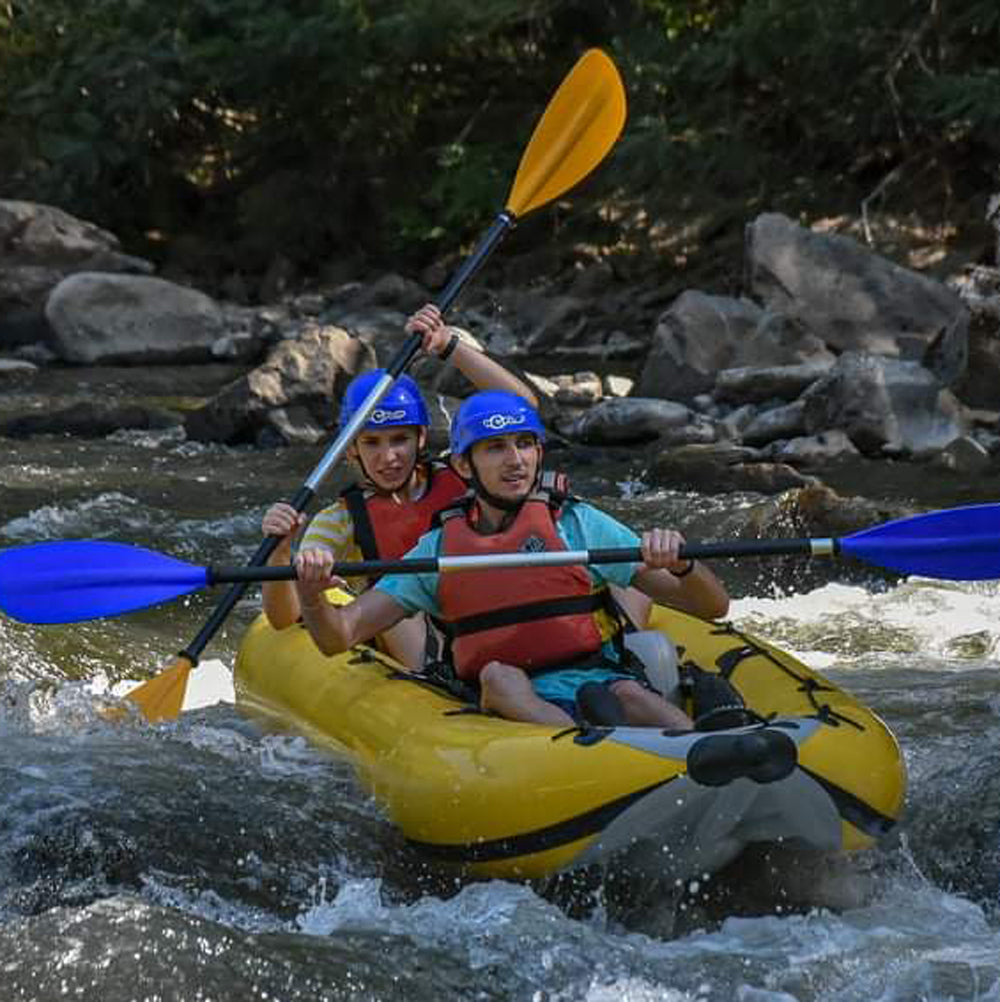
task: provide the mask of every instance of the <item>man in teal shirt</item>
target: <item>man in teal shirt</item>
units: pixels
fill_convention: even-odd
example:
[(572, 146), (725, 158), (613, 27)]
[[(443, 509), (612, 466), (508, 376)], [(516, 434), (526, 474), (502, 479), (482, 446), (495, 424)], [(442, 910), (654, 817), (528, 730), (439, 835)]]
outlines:
[(571, 724), (577, 689), (586, 682), (604, 683), (615, 694), (629, 723), (682, 729), (692, 726), (688, 716), (620, 668), (601, 598), (609, 586), (634, 587), (654, 600), (709, 619), (724, 616), (729, 606), (727, 592), (706, 565), (677, 556), (684, 537), (674, 530), (656, 529), (639, 536), (610, 516), (579, 500), (561, 497), (557, 506), (538, 494), (545, 429), (533, 408), (522, 397), (492, 390), (467, 398), (452, 424), (452, 463), (473, 486), (474, 494), (466, 508), (423, 536), (407, 556), (413, 558), (471, 553), (640, 546), (644, 562), (570, 568), (476, 571), (385, 576), (372, 590), (345, 606), (334, 606), (324, 598), (324, 590), (338, 583), (321, 551), (309, 551), (299, 556), (297, 585), (304, 622), (323, 653), (334, 654), (360, 643), (414, 612), (423, 611), (456, 628), (453, 649), (457, 675), (479, 683), (482, 707), (514, 720), (561, 725)]

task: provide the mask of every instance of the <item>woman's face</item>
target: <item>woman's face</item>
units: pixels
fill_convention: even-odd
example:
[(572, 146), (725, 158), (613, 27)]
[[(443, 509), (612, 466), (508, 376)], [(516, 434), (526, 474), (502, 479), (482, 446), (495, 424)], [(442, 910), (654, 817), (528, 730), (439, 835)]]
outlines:
[(395, 426), (381, 430), (364, 429), (356, 438), (351, 447), (351, 457), (361, 465), (364, 473), (380, 489), (390, 493), (405, 486), (413, 471), (425, 440), (425, 430), (418, 426)]

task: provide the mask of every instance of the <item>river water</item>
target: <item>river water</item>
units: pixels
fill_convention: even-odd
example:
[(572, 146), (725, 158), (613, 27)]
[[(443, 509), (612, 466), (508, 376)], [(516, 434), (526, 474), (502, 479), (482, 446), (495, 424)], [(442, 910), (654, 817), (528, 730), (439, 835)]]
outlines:
[[(130, 616), (63, 627), (32, 628), (0, 618), (0, 1002), (58, 1000), (425, 1000), (463, 999), (789, 1002), (793, 1000), (1000, 1000), (1000, 594), (996, 585), (885, 579), (826, 563), (790, 590), (776, 563), (745, 561), (720, 568), (735, 598), (733, 616), (740, 626), (778, 643), (865, 700), (887, 720), (904, 748), (911, 782), (904, 821), (888, 843), (862, 857), (816, 861), (756, 852), (718, 875), (680, 887), (637, 887), (622, 873), (535, 885), (460, 881), (413, 858), (343, 766), (293, 736), (262, 732), (234, 709), (228, 673), (242, 630), (259, 609), (258, 593), (250, 591), (191, 678), (188, 709), (176, 723), (152, 727), (135, 718), (111, 722), (99, 711), (125, 679), (149, 676), (196, 633), (218, 595), (200, 594)], [(268, 500), (292, 494), (320, 456), (321, 447), (267, 452), (188, 444), (178, 432), (118, 433), (104, 440), (0, 440), (0, 547), (82, 537), (130, 542), (201, 564), (244, 564), (258, 542), (257, 525)], [(560, 456), (579, 489), (635, 526), (679, 524), (693, 540), (717, 538), (754, 496), (708, 497), (647, 488), (639, 455)]]

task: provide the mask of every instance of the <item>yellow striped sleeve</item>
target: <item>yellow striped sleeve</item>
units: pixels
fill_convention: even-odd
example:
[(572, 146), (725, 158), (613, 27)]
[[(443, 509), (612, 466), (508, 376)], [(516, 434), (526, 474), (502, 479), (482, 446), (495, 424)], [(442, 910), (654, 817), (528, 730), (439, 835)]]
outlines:
[(341, 501), (334, 505), (320, 511), (309, 524), (300, 544), (300, 549), (316, 546), (322, 546), (332, 551), (336, 560), (353, 560), (360, 559), (360, 552), (355, 544), (353, 536), (353, 521), (346, 507)]

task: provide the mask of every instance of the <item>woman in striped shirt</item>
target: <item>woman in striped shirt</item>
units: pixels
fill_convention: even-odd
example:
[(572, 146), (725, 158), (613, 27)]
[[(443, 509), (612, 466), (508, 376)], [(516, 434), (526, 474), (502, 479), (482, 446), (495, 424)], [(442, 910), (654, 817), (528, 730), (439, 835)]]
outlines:
[[(446, 462), (431, 461), (425, 454), (429, 417), (417, 385), (405, 375), (396, 380), (345, 453), (359, 475), (357, 484), (343, 493), (336, 503), (320, 511), (309, 524), (299, 546), (297, 561), (309, 560), (310, 549), (331, 553), (335, 562), (369, 559), (391, 559), (403, 556), (430, 526), (434, 513), (450, 505), (465, 492), (465, 484)], [(407, 333), (420, 332), (423, 337), (423, 350), (443, 361), (451, 360), (477, 389), (500, 389), (519, 395), (537, 407), (536, 395), (519, 379), (461, 338), (445, 324), (438, 308), (429, 303), (412, 315), (406, 325)], [(402, 665), (413, 668), (422, 665), (428, 631), (422, 614), (402, 621), (378, 637), (379, 646)], [(282, 501), (271, 506), (262, 520), (263, 534), (281, 539), (269, 562), (274, 565), (291, 563), (293, 538), (306, 526), (306, 516)], [(293, 582), (282, 581), (263, 584), (264, 611), (275, 629), (285, 629), (298, 621), (302, 612)], [(376, 370), (355, 378), (348, 388), (341, 406), (340, 424), (343, 428), (367, 397), (383, 370)], [(357, 592), (372, 586), (373, 580), (355, 579), (348, 585)]]

